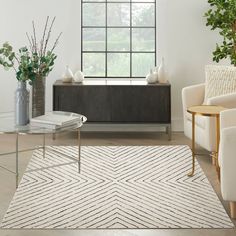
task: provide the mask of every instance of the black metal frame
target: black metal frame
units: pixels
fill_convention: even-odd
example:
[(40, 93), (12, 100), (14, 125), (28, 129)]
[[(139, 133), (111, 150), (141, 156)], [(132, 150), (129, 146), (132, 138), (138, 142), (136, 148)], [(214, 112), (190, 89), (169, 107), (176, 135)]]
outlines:
[[(152, 2), (150, 1), (146, 2), (140, 1), (131, 1), (133, 0), (125, 1), (113, 1), (109, 2), (109, 0), (105, 1), (84, 1), (82, 0), (81, 3), (81, 69), (83, 72), (83, 54), (86, 53), (104, 53), (105, 55), (105, 76), (87, 76), (85, 77), (94, 78), (117, 78), (117, 76), (108, 76), (107, 71), (107, 57), (108, 53), (129, 53), (130, 55), (130, 71), (129, 76), (118, 76), (121, 78), (144, 78), (142, 77), (136, 76), (132, 76), (132, 54), (135, 53), (150, 53), (154, 54), (155, 62), (155, 66), (157, 65), (156, 50), (157, 50), (156, 45), (156, 37), (157, 39), (156, 30), (156, 0)], [(130, 4), (130, 26), (107, 26), (108, 21), (107, 16), (107, 4), (110, 3), (125, 3)], [(130, 29), (130, 50), (126, 51), (108, 51), (107, 48), (108, 41), (107, 36), (107, 29), (109, 28), (126, 28)], [(155, 34), (154, 38), (155, 48), (154, 46), (154, 51), (133, 51), (132, 48), (132, 29), (135, 28), (145, 28), (143, 29), (149, 28), (154, 29)], [(83, 23), (83, 4), (85, 3), (105, 3), (105, 26), (84, 26)], [(83, 48), (83, 29), (85, 28), (91, 28), (95, 29), (100, 28), (105, 29), (105, 50), (103, 51), (84, 51)], [(139, 3), (144, 4), (148, 3), (150, 4), (154, 4), (154, 26), (133, 26), (132, 23), (132, 4), (134, 3)]]

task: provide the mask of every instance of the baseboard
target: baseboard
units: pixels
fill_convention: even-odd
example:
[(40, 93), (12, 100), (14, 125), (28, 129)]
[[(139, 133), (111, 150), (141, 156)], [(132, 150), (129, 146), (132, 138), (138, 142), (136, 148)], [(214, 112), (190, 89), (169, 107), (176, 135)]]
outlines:
[(179, 132), (183, 132), (184, 128), (183, 123), (183, 118), (176, 118), (172, 119), (172, 131)]
[[(83, 127), (83, 131), (88, 131), (88, 132), (92, 131), (97, 132), (103, 132), (101, 131), (107, 132), (111, 131), (122, 132), (158, 132), (165, 131), (165, 124), (116, 124), (101, 124), (95, 123), (97, 124), (85, 124)], [(173, 118), (172, 121), (171, 128), (172, 126), (172, 131), (178, 132), (182, 132), (183, 130), (183, 119), (181, 118)], [(0, 117), (2, 118), (12, 116), (12, 112), (0, 112)]]
[[(82, 131), (89, 132), (165, 132), (166, 130), (166, 126), (169, 124), (154, 124), (148, 123), (142, 124), (132, 123), (134, 124), (116, 123), (115, 124), (109, 123), (84, 123), (86, 124), (82, 127)], [(172, 131), (177, 131), (175, 132), (183, 131), (183, 122), (181, 118), (179, 119), (173, 119), (172, 122)]]
[(82, 131), (89, 132), (160, 132), (165, 131), (168, 124), (146, 124), (148, 123), (142, 124), (137, 124), (131, 123), (133, 124), (117, 123), (85, 123), (82, 128)]

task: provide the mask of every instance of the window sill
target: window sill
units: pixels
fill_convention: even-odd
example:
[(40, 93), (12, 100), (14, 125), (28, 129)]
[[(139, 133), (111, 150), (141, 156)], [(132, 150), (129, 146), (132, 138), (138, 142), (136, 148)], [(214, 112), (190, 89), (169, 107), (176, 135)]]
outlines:
[(92, 84), (99, 85), (146, 85), (147, 83), (146, 79), (144, 78), (110, 78), (89, 78), (89, 77), (84, 79), (83, 84), (88, 85)]

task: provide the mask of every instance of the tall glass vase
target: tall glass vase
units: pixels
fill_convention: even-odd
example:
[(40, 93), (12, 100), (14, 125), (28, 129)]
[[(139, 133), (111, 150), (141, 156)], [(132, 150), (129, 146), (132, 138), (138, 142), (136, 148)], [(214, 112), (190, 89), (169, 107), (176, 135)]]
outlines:
[(35, 80), (33, 81), (32, 86), (32, 117), (35, 117), (40, 116), (45, 114), (45, 77), (37, 76)]
[(15, 124), (18, 126), (23, 126), (28, 124), (29, 122), (29, 92), (26, 86), (26, 82), (24, 81), (18, 81), (18, 86), (15, 92)]

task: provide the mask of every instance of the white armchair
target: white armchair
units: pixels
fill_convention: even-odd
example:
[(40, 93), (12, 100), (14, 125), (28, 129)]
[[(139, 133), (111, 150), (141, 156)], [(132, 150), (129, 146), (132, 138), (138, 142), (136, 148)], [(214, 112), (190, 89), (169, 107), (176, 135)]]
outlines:
[(221, 135), (219, 153), (219, 161), (221, 176), (221, 190), (223, 199), (230, 202), (231, 217), (236, 219), (236, 182), (235, 184), (236, 178), (236, 109), (232, 109), (221, 112), (220, 118), (221, 128)]
[[(219, 105), (223, 106), (227, 108), (236, 108), (236, 93), (231, 93), (218, 96), (217, 92), (212, 91), (213, 84), (214, 82), (217, 89), (222, 89), (224, 85), (226, 88), (223, 92), (227, 93), (230, 88), (235, 89), (235, 87), (231, 86), (232, 80), (235, 84), (236, 78), (236, 68), (219, 66), (207, 66), (206, 69), (207, 83), (200, 84), (187, 87), (183, 88), (182, 93), (183, 112), (184, 126), (184, 132), (187, 137), (191, 139), (192, 137), (192, 116), (187, 112), (187, 108), (191, 106), (204, 104), (207, 105)], [(207, 150), (211, 152), (216, 152), (216, 138), (215, 118), (206, 117), (200, 116), (196, 116), (195, 121), (196, 129), (195, 135), (195, 139), (196, 143)], [(226, 83), (228, 78), (229, 84)], [(211, 97), (209, 95), (211, 91)]]

